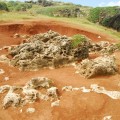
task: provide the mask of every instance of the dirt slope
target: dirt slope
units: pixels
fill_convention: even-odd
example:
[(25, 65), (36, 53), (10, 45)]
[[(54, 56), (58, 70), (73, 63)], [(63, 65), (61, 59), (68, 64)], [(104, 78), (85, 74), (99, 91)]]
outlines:
[[(5, 110), (2, 107), (2, 101), (4, 96), (0, 93), (0, 120), (102, 120), (104, 116), (112, 116), (112, 120), (120, 120), (120, 100), (114, 100), (107, 96), (102, 94), (92, 93), (94, 92), (88, 93), (83, 93), (79, 91), (69, 92), (64, 92), (61, 90), (63, 86), (67, 86), (71, 85), (75, 87), (80, 87), (84, 86), (88, 87), (88, 89), (91, 84), (97, 84), (104, 87), (108, 90), (115, 90), (120, 91), (120, 75), (118, 74), (117, 74), (113, 76), (105, 76), (97, 77), (93, 79), (88, 79), (88, 80), (81, 76), (75, 73), (75, 71), (74, 67), (70, 66), (62, 68), (50, 70), (48, 69), (40, 70), (36, 72), (22, 72), (20, 71), (16, 68), (11, 67), (4, 63), (0, 63), (0, 68), (4, 70), (5, 72), (6, 73), (0, 75), (0, 86), (3, 85), (7, 84), (12, 85), (23, 85), (32, 78), (35, 77), (42, 76), (50, 78), (54, 80), (55, 84), (58, 88), (61, 96), (60, 105), (59, 107), (55, 107), (51, 108), (50, 103), (51, 102), (42, 101), (38, 101), (33, 104), (29, 104), (23, 107), (15, 108), (11, 107)], [(24, 34), (35, 34), (41, 32), (45, 32), (51, 29), (65, 35), (70, 36), (71, 36), (78, 33), (86, 35), (88, 37), (94, 41), (106, 40), (111, 42), (115, 41), (107, 35), (100, 33), (96, 31), (92, 31), (89, 29), (87, 30), (74, 25), (71, 25), (67, 23), (62, 23), (54, 21), (49, 21), (45, 20), (47, 21), (32, 21), (16, 23), (11, 23), (1, 24), (0, 27), (0, 47), (7, 45), (19, 44), (22, 40), (23, 39), (17, 38), (13, 38), (13, 34), (17, 33)], [(31, 114), (26, 112), (27, 107), (34, 107), (36, 110), (36, 112)], [(117, 58), (117, 62), (120, 68), (120, 52), (115, 53), (115, 54)], [(6, 82), (3, 78), (8, 76), (11, 79), (7, 81)], [(6, 53), (6, 51), (0, 51), (0, 54)], [(23, 112), (21, 114), (20, 111), (22, 108)], [(96, 55), (92, 56), (90, 58), (98, 56)], [(100, 34), (101, 38), (97, 38)]]

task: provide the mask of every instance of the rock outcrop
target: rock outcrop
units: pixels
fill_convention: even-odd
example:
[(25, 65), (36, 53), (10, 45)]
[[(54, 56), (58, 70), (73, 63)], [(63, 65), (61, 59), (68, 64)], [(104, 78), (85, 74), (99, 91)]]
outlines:
[(72, 9), (67, 9), (59, 10), (56, 12), (52, 14), (56, 17), (79, 17), (83, 16), (83, 12), (79, 9), (81, 8), (76, 8)]
[(39, 69), (45, 67), (58, 67), (62, 65), (67, 64), (75, 60), (83, 59), (88, 57), (88, 47), (84, 44), (82, 44), (76, 48), (73, 48), (72, 45), (72, 38), (70, 38), (64, 35), (65, 36), (62, 36), (58, 33), (50, 30), (46, 33), (42, 34), (38, 34), (34, 35), (26, 40), (26, 43), (23, 43), (17, 46), (13, 46), (10, 51), (10, 55), (13, 57), (10, 63), (14, 66), (18, 66), (21, 70), (34, 70)]

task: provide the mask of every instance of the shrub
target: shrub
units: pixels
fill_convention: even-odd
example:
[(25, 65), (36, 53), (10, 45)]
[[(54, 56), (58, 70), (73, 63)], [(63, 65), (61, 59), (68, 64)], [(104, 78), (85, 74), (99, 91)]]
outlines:
[(30, 3), (23, 3), (19, 2), (9, 1), (7, 4), (8, 7), (10, 11), (26, 11), (28, 9), (32, 8), (32, 4)]
[(102, 23), (103, 26), (104, 24), (104, 26), (112, 28), (118, 30), (116, 31), (120, 31), (120, 14), (116, 14), (118, 15), (115, 15), (111, 17), (109, 17), (109, 18), (104, 20)]
[(96, 8), (90, 10), (89, 16), (88, 19), (89, 20), (95, 23), (99, 21), (100, 11), (101, 13), (101, 8), (100, 7), (96, 7)]
[(6, 3), (2, 2), (0, 2), (0, 10), (3, 10), (8, 11), (8, 7), (7, 7)]
[(91, 9), (89, 15), (88, 19), (92, 22), (96, 23), (97, 22), (102, 23), (104, 20), (106, 22), (107, 21), (109, 17), (111, 17), (116, 14), (119, 13), (120, 9), (119, 11), (119, 7), (115, 7), (117, 6), (113, 7), (98, 7)]

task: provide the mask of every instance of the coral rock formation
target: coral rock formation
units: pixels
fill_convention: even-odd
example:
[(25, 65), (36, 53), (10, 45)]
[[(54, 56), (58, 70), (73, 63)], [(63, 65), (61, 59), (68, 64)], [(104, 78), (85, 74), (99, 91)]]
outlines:
[(118, 70), (118, 68), (115, 62), (115, 58), (112, 56), (102, 56), (91, 60), (87, 59), (83, 60), (80, 64), (76, 65), (78, 66), (76, 67), (79, 73), (87, 78), (89, 78), (93, 77), (97, 75), (108, 75), (115, 74)]
[(26, 43), (23, 43), (17, 46), (13, 46), (10, 51), (10, 55), (13, 57), (10, 63), (14, 66), (18, 66), (21, 70), (34, 70), (45, 67), (58, 67), (61, 65), (67, 64), (73, 61), (74, 60), (83, 59), (88, 57), (88, 48), (86, 45), (82, 44), (82, 45), (75, 48), (72, 47), (72, 38), (66, 36), (62, 36), (58, 33), (50, 30), (47, 33), (39, 34), (34, 35), (27, 39), (26, 38)]

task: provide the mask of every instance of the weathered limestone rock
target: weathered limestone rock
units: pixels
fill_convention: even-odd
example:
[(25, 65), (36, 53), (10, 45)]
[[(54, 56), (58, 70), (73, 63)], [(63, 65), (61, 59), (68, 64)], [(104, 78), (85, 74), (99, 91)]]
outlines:
[(7, 55), (0, 55), (0, 62), (4, 62), (9, 64), (10, 60), (5, 56)]
[(50, 31), (47, 32), (42, 34), (38, 34), (34, 35), (27, 39), (26, 38), (26, 43), (23, 43), (17, 46), (13, 46), (10, 51), (10, 55), (13, 57), (10, 63), (14, 66), (18, 66), (20, 69), (21, 70), (35, 70), (46, 67), (58, 67), (65, 64), (69, 64), (71, 62), (75, 60), (84, 59), (88, 57), (88, 48), (86, 44), (82, 44), (76, 48), (73, 48), (72, 45), (72, 38), (66, 36), (62, 36), (58, 33), (50, 30)]
[(53, 14), (55, 17), (79, 17), (83, 16), (83, 15), (82, 11), (78, 8), (75, 8), (71, 9), (67, 9), (59, 10)]
[(4, 93), (6, 90), (10, 90), (11, 86), (9, 85), (2, 85), (4, 86), (0, 86), (0, 93)]
[(51, 80), (45, 77), (36, 77), (38, 78), (33, 78), (26, 84), (26, 88), (29, 88), (32, 89), (30, 88), (34, 89), (40, 87), (45, 88), (49, 88), (50, 86)]
[(77, 70), (79, 73), (87, 78), (89, 78), (99, 75), (108, 75), (115, 74), (118, 70), (118, 68), (115, 62), (115, 58), (112, 56), (102, 56), (104, 57), (99, 57), (92, 60), (87, 59), (83, 60), (79, 65), (78, 63)]
[(47, 90), (47, 95), (51, 97), (52, 99), (51, 98), (52, 102), (54, 99), (58, 99), (57, 89), (58, 90), (56, 87), (52, 87), (48, 89)]
[(39, 98), (42, 100), (48, 101), (49, 100), (49, 96), (47, 95), (45, 95), (39, 92)]
[(20, 105), (21, 98), (20, 95), (12, 92), (8, 92), (3, 101), (3, 105), (4, 109), (5, 109), (12, 105), (16, 107)]
[(100, 93), (105, 94), (113, 99), (120, 99), (120, 91), (109, 91), (107, 90), (103, 87), (101, 87), (96, 84), (93, 84), (90, 86), (92, 90), (93, 91), (97, 93)]
[[(47, 101), (49, 100), (53, 102), (59, 100), (59, 96), (57, 90), (58, 90), (57, 87), (53, 87), (53, 85), (51, 88), (52, 83), (50, 79), (43, 77), (39, 77), (37, 78), (33, 78), (27, 83), (26, 84), (26, 85), (22, 87), (23, 86), (14, 86), (6, 85), (0, 86), (0, 93), (4, 93), (4, 92), (8, 91), (7, 95), (4, 97), (3, 102), (3, 107), (6, 108), (11, 107), (9, 106), (19, 107), (17, 106), (22, 106), (28, 103), (32, 103), (36, 101), (38, 99)], [(57, 102), (55, 103), (53, 103), (53, 107), (54, 105), (55, 104), (56, 106), (60, 103)]]
[(39, 92), (38, 91), (34, 89), (27, 88), (25, 87), (27, 86), (23, 87), (23, 91), (22, 92), (24, 96), (25, 94), (25, 98), (24, 98), (26, 102), (33, 102), (38, 98)]
[(110, 43), (107, 41), (101, 41), (97, 43), (91, 43), (90, 47), (89, 48), (89, 52), (99, 52), (103, 54), (111, 54), (115, 52), (117, 49), (118, 51), (118, 48), (116, 44), (114, 43)]

